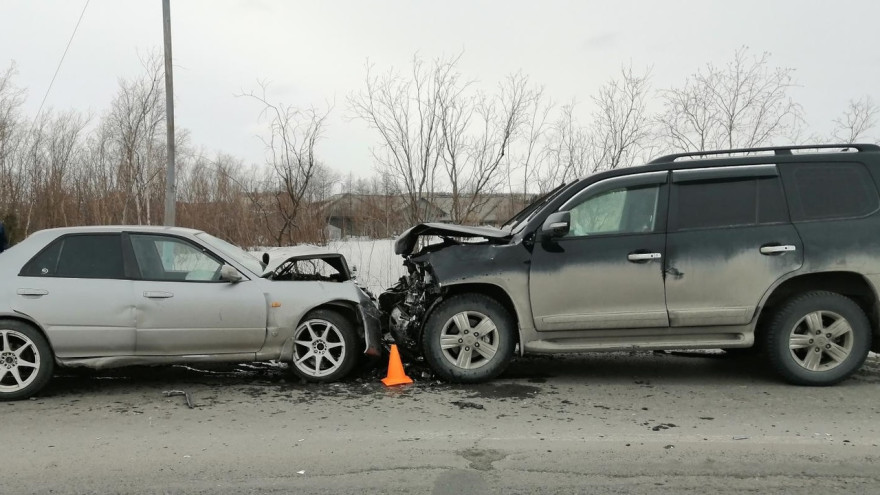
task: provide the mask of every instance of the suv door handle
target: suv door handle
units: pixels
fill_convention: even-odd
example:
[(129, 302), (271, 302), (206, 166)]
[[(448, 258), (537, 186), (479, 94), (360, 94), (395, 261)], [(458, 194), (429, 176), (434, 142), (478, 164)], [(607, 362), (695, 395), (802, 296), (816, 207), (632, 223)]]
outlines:
[(634, 252), (628, 254), (627, 259), (632, 262), (642, 262), (649, 261), (662, 258), (661, 253), (642, 253)]
[(173, 293), (169, 292), (161, 291), (145, 291), (143, 294), (144, 297), (151, 298), (169, 298), (173, 297)]
[(783, 253), (796, 251), (796, 246), (792, 245), (780, 245), (765, 245), (760, 248), (760, 253), (764, 255), (772, 255), (783, 254)]

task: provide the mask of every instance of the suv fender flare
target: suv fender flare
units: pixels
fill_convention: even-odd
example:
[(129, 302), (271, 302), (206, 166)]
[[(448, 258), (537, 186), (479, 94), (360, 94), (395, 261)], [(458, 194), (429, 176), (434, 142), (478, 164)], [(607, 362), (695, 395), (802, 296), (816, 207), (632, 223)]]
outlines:
[(870, 275), (866, 276), (856, 272), (841, 270), (829, 270), (809, 273), (798, 271), (787, 274), (776, 281), (765, 293), (756, 309), (756, 314), (753, 320), (756, 331), (760, 331), (760, 324), (769, 313), (767, 310), (775, 307), (781, 302), (806, 291), (819, 290), (834, 292), (852, 298), (862, 309), (867, 315), (875, 337), (874, 350), (880, 350), (880, 305), (877, 293), (880, 275)]

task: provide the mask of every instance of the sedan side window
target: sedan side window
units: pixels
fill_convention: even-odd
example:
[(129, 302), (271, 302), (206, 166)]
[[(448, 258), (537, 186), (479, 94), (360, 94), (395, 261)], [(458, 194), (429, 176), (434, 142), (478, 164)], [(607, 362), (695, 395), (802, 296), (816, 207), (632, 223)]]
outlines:
[(88, 278), (123, 279), (124, 275), (122, 248), (120, 234), (103, 234), (101, 235), (73, 235), (59, 238), (39, 253), (25, 265), (21, 272), (23, 276), (78, 278)]
[(219, 281), (222, 263), (202, 249), (182, 239), (165, 236), (132, 234), (130, 238), (142, 279), (148, 280), (173, 281)]
[(659, 193), (659, 185), (646, 186), (622, 188), (604, 192), (586, 199), (570, 209), (571, 220), (570, 229), (566, 237), (574, 237), (603, 234), (646, 233), (654, 231)]

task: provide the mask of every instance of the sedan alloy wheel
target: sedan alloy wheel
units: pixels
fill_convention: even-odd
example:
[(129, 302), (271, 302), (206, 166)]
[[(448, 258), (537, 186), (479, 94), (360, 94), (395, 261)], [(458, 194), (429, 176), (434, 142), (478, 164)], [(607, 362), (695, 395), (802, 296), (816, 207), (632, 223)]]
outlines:
[(42, 333), (30, 325), (20, 321), (10, 320), (0, 320), (0, 400), (13, 400), (26, 398), (32, 396), (45, 386), (51, 377), (54, 366), (53, 355), (48, 343)]
[(292, 362), (294, 371), (303, 378), (310, 381), (329, 382), (342, 377), (352, 369), (357, 359), (356, 345), (357, 336), (351, 323), (347, 318), (333, 311), (317, 310), (307, 315), (297, 327), (294, 333)]
[(0, 392), (8, 393), (21, 391), (33, 383), (37, 378), (41, 359), (35, 343), (28, 336), (13, 330), (0, 330)]

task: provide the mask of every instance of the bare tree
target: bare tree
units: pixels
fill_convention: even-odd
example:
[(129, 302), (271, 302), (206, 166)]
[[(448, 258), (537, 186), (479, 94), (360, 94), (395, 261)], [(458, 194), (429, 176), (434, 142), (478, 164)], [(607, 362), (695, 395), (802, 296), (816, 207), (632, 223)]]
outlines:
[(117, 182), (129, 194), (122, 206), (122, 223), (151, 224), (153, 217), (152, 206), (161, 203), (165, 195), (156, 191), (161, 185), (158, 180), (164, 171), (165, 150), (162, 141), (165, 131), (164, 66), (161, 56), (156, 52), (141, 60), (146, 73), (142, 77), (131, 80), (121, 79), (119, 91), (111, 104), (111, 109), (104, 121), (112, 138), (118, 162)]
[(577, 102), (573, 101), (560, 107), (560, 113), (549, 129), (542, 155), (542, 164), (543, 172), (539, 179), (539, 191), (549, 191), (560, 184), (590, 174), (590, 141), (588, 131), (579, 124), (575, 116)]
[[(34, 129), (30, 155), (33, 160), (29, 163), (30, 177), (30, 198), (27, 215), (25, 233), (42, 228), (77, 224), (79, 218), (74, 188), (70, 187), (74, 179), (73, 169), (81, 159), (82, 147), (82, 134), (88, 122), (86, 117), (72, 111), (56, 115), (52, 112), (46, 112), (39, 125)], [(34, 212), (39, 212), (39, 219), (34, 219)]]
[(451, 190), (450, 220), (456, 223), (475, 221), (474, 214), (488, 201), (490, 193), (496, 192), (505, 181), (502, 164), (516, 138), (529, 121), (529, 109), (537, 106), (542, 91), (531, 86), (527, 77), (520, 73), (508, 77), (499, 87), (499, 93), (492, 98), (482, 94), (466, 97), (457, 89), (441, 99), (440, 104), (441, 117), (442, 159)]
[(20, 121), (19, 110), (24, 101), (25, 92), (14, 85), (14, 78), (17, 73), (16, 65), (12, 62), (5, 72), (0, 73), (0, 157), (5, 156), (4, 152), (8, 149), (13, 131)]
[(94, 129), (86, 140), (83, 164), (79, 171), (79, 177), (77, 181), (85, 201), (82, 222), (86, 224), (104, 224), (123, 223), (120, 214), (124, 208), (124, 195), (119, 193), (117, 189), (118, 158), (115, 152), (113, 133), (106, 121)]
[(644, 74), (635, 74), (631, 66), (622, 66), (620, 72), (620, 77), (611, 79), (601, 87), (597, 95), (592, 98), (596, 108), (590, 130), (591, 172), (628, 167), (634, 164), (651, 138), (651, 123), (646, 111), (646, 98), (650, 89), (650, 70), (646, 70)]
[(796, 86), (793, 68), (769, 67), (769, 53), (765, 52), (758, 56), (749, 56), (747, 46), (736, 50), (733, 60), (723, 67), (708, 64), (687, 79), (682, 87), (665, 90), (659, 93), (666, 109), (657, 120), (665, 147), (675, 151), (698, 151), (715, 148), (739, 148), (766, 145), (779, 138), (789, 138), (796, 133), (803, 120), (802, 109), (789, 95), (789, 90)]
[[(316, 146), (322, 137), (326, 120), (331, 110), (329, 106), (325, 111), (312, 108), (302, 110), (291, 105), (270, 102), (267, 93), (267, 84), (260, 83), (261, 89), (260, 93), (252, 92), (243, 94), (263, 105), (259, 118), (267, 120), (269, 136), (261, 138), (265, 146), (269, 170), (263, 181), (263, 187), (250, 192), (251, 200), (262, 212), (262, 220), (266, 230), (277, 245), (294, 242), (295, 232), (303, 226), (297, 222), (314, 177), (320, 166), (316, 153)], [(268, 191), (269, 197), (264, 193)]]
[[(434, 202), (436, 191), (446, 187), (451, 192), (443, 195), (449, 220), (460, 223), (478, 221), (475, 215), (489, 198), (509, 180), (510, 172), (522, 166), (526, 177), (530, 176), (539, 134), (548, 113), (542, 102), (542, 91), (530, 83), (525, 75), (515, 74), (506, 78), (494, 93), (479, 92), (471, 81), (464, 80), (458, 70), (461, 55), (426, 63), (415, 54), (410, 75), (404, 77), (393, 71), (376, 76), (372, 66), (368, 66), (365, 89), (349, 98), (351, 112), (379, 133), (379, 145), (373, 152), (380, 172), (395, 179), (397, 188), (405, 195), (406, 220), (410, 223), (428, 220), (435, 213), (423, 206)], [(511, 161), (511, 151), (532, 125), (531, 134), (525, 137), (528, 142), (524, 166)]]
[[(547, 129), (548, 120), (553, 104), (544, 98), (543, 88), (535, 90), (534, 97), (524, 111), (524, 122), (520, 131), (518, 147), (514, 147), (512, 153), (508, 154), (506, 164), (506, 175), (508, 182), (508, 192), (512, 193), (521, 187), (522, 195), (518, 203), (525, 201), (532, 183), (536, 181), (542, 157), (541, 143), (545, 136)], [(521, 181), (518, 185), (515, 177), (521, 177)], [(508, 207), (515, 210), (517, 205), (512, 204)]]
[(20, 113), (20, 107), (24, 102), (25, 92), (13, 84), (16, 73), (16, 65), (12, 62), (5, 72), (0, 73), (0, 218), (4, 223), (8, 234), (13, 241), (16, 236), (18, 218), (16, 209), (21, 205), (25, 187), (25, 175), (22, 169), (22, 162), (17, 159), (20, 155), (21, 149), (26, 137), (26, 131)]
[(379, 146), (372, 151), (380, 172), (387, 173), (397, 181), (397, 187), (405, 196), (405, 215), (409, 223), (415, 223), (425, 220), (428, 212), (420, 208), (422, 201), (432, 199), (438, 167), (443, 150), (442, 137), (442, 103), (458, 96), (466, 84), (461, 83), (456, 67), (461, 55), (445, 59), (437, 59), (428, 65), (419, 56), (414, 55), (410, 74), (404, 77), (393, 70), (378, 76), (370, 64), (366, 68), (365, 89), (348, 97), (349, 106), (354, 116), (364, 121), (380, 135)]
[(300, 210), (298, 223), (302, 226), (301, 236), (309, 242), (326, 245), (329, 240), (327, 228), (328, 218), (323, 212), (325, 207), (330, 201), (336, 187), (340, 182), (340, 174), (325, 164), (318, 162), (316, 166), (311, 180), (306, 192), (306, 200), (311, 207)]
[[(19, 114), (25, 93), (14, 85), (14, 66), (0, 74), (0, 213), (14, 239), (40, 228), (79, 224), (149, 223), (161, 213), (165, 188), (160, 178), (164, 169), (164, 105), (161, 56), (143, 58), (144, 73), (131, 79), (120, 79), (118, 92), (97, 126), (89, 126), (89, 116), (73, 111), (59, 113), (49, 109), (31, 123)], [(269, 167), (246, 169), (239, 159), (221, 154), (209, 160), (204, 152), (194, 153), (188, 145), (188, 133), (180, 128), (177, 137), (181, 225), (207, 229), (235, 242), (250, 245), (306, 240), (312, 242), (321, 240), (324, 219), (309, 207), (327, 200), (336, 179), (335, 172), (317, 162), (314, 151), (326, 115), (313, 111), (299, 112), (290, 107), (269, 104), (263, 94), (263, 115), (269, 122), (267, 145)]]
[(195, 226), (232, 241), (245, 245), (252, 245), (253, 239), (248, 231), (251, 218), (243, 203), (244, 195), (236, 179), (242, 166), (239, 160), (229, 155), (218, 153), (212, 160), (203, 154), (199, 154), (190, 160), (182, 160), (187, 166), (179, 168), (177, 176), (180, 207), (178, 211), (179, 223), (186, 226)]
[(835, 141), (841, 143), (855, 143), (868, 138), (868, 133), (875, 128), (880, 110), (869, 95), (857, 100), (850, 100), (848, 108), (841, 117), (834, 120), (835, 126), (832, 135)]

